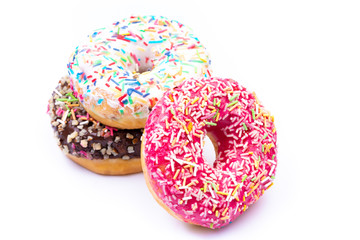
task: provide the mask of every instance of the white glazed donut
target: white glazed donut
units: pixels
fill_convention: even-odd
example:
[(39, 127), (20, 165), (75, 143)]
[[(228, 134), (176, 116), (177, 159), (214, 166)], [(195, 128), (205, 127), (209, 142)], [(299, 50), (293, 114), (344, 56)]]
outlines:
[(174, 87), (188, 77), (206, 77), (210, 75), (209, 67), (210, 63), (209, 57), (204, 47), (189, 28), (178, 22), (164, 17), (144, 16), (132, 16), (105, 28), (98, 29), (88, 36), (84, 43), (78, 46), (70, 58), (68, 69), (70, 78), (74, 85), (77, 96), (88, 113), (94, 118), (104, 124), (113, 127), (130, 129), (143, 128), (149, 113), (154, 105), (162, 96), (165, 91)]

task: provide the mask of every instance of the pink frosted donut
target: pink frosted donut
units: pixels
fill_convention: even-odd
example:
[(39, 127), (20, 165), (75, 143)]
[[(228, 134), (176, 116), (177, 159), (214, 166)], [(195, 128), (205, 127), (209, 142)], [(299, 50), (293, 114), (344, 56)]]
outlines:
[[(273, 183), (277, 162), (276, 140), (277, 136), (272, 116), (259, 102), (254, 93), (249, 92), (232, 79), (208, 78), (187, 80), (174, 89), (167, 91), (164, 96), (156, 105), (150, 114), (145, 127), (142, 145), (142, 165), (146, 181), (151, 192), (160, 205), (177, 218), (186, 222), (210, 228), (219, 228), (230, 223), (256, 201)], [(216, 159), (212, 167), (203, 157), (204, 138), (207, 134), (212, 141), (216, 151)]]

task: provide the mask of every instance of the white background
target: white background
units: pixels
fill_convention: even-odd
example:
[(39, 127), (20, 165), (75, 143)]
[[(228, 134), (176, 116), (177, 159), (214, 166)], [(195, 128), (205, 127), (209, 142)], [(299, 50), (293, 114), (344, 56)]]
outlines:
[[(360, 3), (356, 1), (307, 0), (297, 1), (194, 1), (116, 1), (26, 1), (1, 3), (0, 10), (1, 136), (0, 171), (0, 239), (142, 239), (147, 238), (168, 239), (338, 239), (359, 239), (359, 218), (360, 120), (359, 96), (360, 66)], [(150, 14), (167, 16), (190, 26), (210, 52), (215, 76), (234, 78), (250, 90), (255, 91), (262, 102), (274, 115), (278, 133), (278, 165), (275, 183), (258, 202), (229, 226), (216, 231), (188, 225), (173, 218), (158, 205), (148, 191), (142, 174), (114, 177), (96, 175), (78, 166), (63, 156), (56, 145), (46, 112), (47, 102), (60, 77), (66, 74), (67, 59), (81, 39), (91, 31), (132, 14)]]

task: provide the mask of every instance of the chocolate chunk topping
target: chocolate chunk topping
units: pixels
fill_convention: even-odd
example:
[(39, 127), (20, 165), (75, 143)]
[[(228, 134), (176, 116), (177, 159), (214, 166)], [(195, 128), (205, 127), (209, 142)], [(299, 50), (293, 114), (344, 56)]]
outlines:
[(48, 112), (51, 118), (51, 124), (55, 132), (55, 136), (58, 140), (58, 144), (64, 153), (69, 153), (78, 157), (84, 157), (90, 159), (111, 159), (118, 158), (125, 159), (140, 158), (141, 141), (140, 141), (143, 129), (134, 129), (130, 130), (122, 129), (118, 129), (106, 126), (97, 121), (90, 116), (81, 105), (80, 101), (75, 97), (68, 77), (64, 77), (59, 82), (49, 101), (49, 108)]

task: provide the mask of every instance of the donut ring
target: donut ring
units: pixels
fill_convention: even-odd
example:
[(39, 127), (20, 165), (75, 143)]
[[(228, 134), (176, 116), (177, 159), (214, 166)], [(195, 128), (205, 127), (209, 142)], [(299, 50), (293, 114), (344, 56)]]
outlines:
[(140, 154), (142, 129), (129, 130), (117, 129), (106, 126), (91, 118), (84, 108), (79, 104), (79, 100), (75, 97), (68, 77), (65, 77), (60, 80), (49, 101), (48, 112), (51, 118), (51, 123), (59, 146), (66, 156), (79, 165), (95, 173), (106, 175), (120, 175), (141, 172)]
[(210, 73), (208, 69), (210, 61), (206, 50), (189, 28), (179, 22), (162, 17), (146, 16), (133, 16), (114, 23), (108, 27), (95, 30), (84, 42), (76, 48), (75, 52), (71, 55), (68, 70), (70, 78), (74, 83), (75, 89), (83, 106), (92, 117), (106, 125), (117, 128), (130, 129), (144, 128), (146, 120), (151, 109), (166, 90), (172, 88), (190, 76), (208, 76)]
[[(154, 197), (170, 214), (183, 221), (210, 228), (218, 228), (229, 224), (259, 198), (273, 183), (277, 162), (276, 132), (272, 117), (259, 102), (254, 93), (249, 92), (233, 80), (216, 78), (185, 80), (181, 85), (165, 93), (164, 97), (159, 101), (150, 114), (144, 130), (141, 154), (143, 170), (147, 184)], [(207, 134), (211, 138), (217, 151), (214, 166), (210, 166), (203, 157), (204, 138)]]

